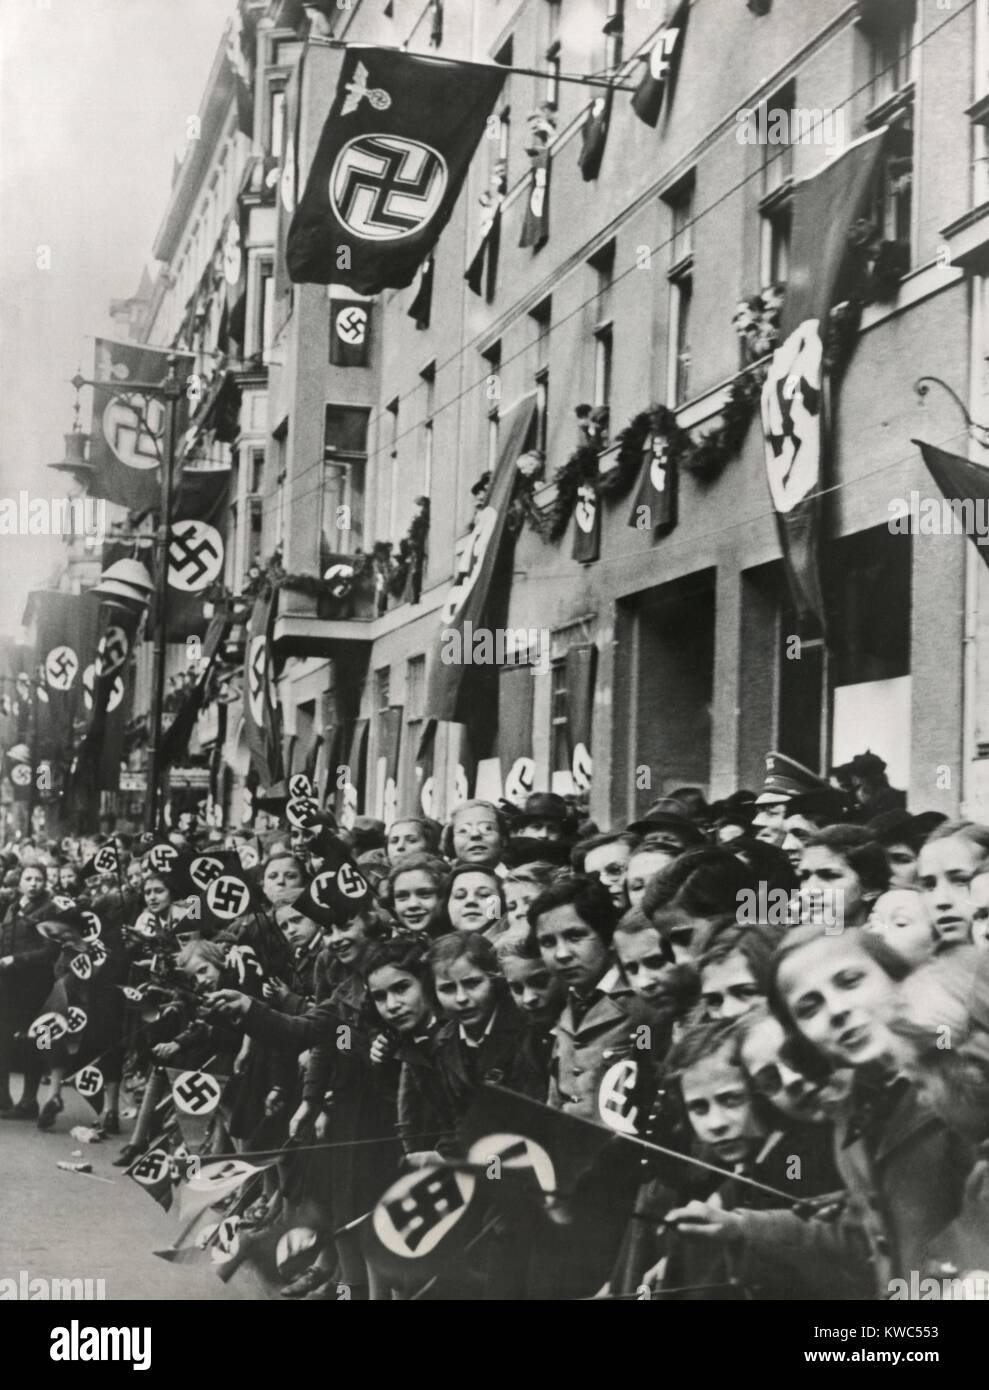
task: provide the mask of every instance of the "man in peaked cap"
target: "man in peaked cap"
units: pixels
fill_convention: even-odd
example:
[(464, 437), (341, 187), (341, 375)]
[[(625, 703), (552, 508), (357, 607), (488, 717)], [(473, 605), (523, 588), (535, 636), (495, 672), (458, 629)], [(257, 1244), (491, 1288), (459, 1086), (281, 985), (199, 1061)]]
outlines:
[(756, 832), (756, 838), (778, 847), (782, 846), (788, 809), (793, 800), (813, 793), (831, 790), (827, 782), (802, 764), (782, 753), (772, 751), (766, 754), (766, 777), (761, 790), (756, 799), (756, 813), (753, 822)]

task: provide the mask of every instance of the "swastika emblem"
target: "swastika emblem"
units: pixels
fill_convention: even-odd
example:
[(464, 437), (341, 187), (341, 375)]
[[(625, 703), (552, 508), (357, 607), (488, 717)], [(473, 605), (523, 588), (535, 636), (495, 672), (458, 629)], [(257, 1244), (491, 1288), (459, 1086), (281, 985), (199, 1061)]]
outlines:
[(302, 796), (289, 801), (286, 808), (286, 817), (290, 824), (297, 828), (308, 828), (319, 816), (319, 808), (315, 800), (307, 796)]
[(534, 788), (535, 768), (534, 760), (530, 757), (522, 756), (515, 760), (505, 779), (504, 792), (505, 798), (516, 804), (521, 804)]
[(246, 882), (227, 874), (222, 874), (211, 882), (206, 890), (206, 902), (210, 910), (216, 917), (231, 921), (246, 912), (250, 908), (251, 894)]
[(624, 1059), (617, 1062), (606, 1071), (600, 1083), (598, 1095), (598, 1109), (601, 1120), (617, 1132), (628, 1135), (637, 1133), (638, 1106), (633, 1098), (638, 1079), (638, 1067), (633, 1059)]
[(125, 663), (129, 650), (129, 643), (125, 631), (116, 625), (107, 629), (98, 644), (95, 665), (97, 674), (101, 679), (109, 676), (119, 669)]
[(85, 1098), (90, 1098), (96, 1096), (104, 1086), (103, 1074), (97, 1066), (86, 1066), (75, 1075), (75, 1088), (78, 1093)]
[(196, 592), (206, 587), (218, 577), (223, 561), (223, 542), (217, 529), (201, 520), (188, 519), (176, 522), (171, 528), (169, 582), (173, 587), (185, 592)]
[(336, 330), (339, 338), (345, 343), (352, 346), (359, 346), (364, 343), (366, 335), (368, 318), (366, 310), (357, 305), (351, 305), (340, 310), (336, 317)]
[(75, 904), (72, 898), (64, 895), (59, 895), (52, 898), (52, 905), (61, 912), (73, 908)]
[(380, 241), (401, 239), (420, 231), (438, 211), (448, 184), (447, 166), (441, 155), (431, 147), (420, 142), (394, 135), (362, 135), (351, 140), (339, 151), (329, 182), (329, 196), (334, 212), (346, 228), (361, 239)]
[(148, 470), (158, 467), (160, 460), (160, 445), (163, 431), (164, 405), (162, 401), (152, 398), (145, 400), (140, 410), (118, 397), (112, 397), (105, 408), (102, 423), (103, 435), (114, 455), (126, 466), (140, 470)]
[(148, 853), (148, 861), (154, 870), (161, 873), (170, 871), (178, 857), (178, 850), (170, 844), (157, 844)]
[(85, 1011), (77, 1006), (70, 1006), (67, 1012), (66, 1019), (68, 1033), (73, 1035), (81, 1032), (86, 1027), (88, 1020), (88, 1016)]
[[(84, 703), (87, 710), (91, 710), (93, 706), (96, 677), (95, 664), (91, 663), (84, 669), (82, 678), (84, 699)], [(107, 702), (107, 712), (113, 712), (120, 704), (124, 696), (124, 685), (121, 676), (117, 675), (113, 680)]]
[(596, 494), (593, 487), (588, 485), (583, 485), (578, 488), (578, 495), (574, 513), (578, 525), (583, 532), (590, 533), (593, 529), (595, 522), (597, 505)]
[(211, 856), (199, 856), (192, 861), (189, 870), (189, 878), (198, 889), (205, 889), (216, 879), (222, 875), (225, 866), (222, 860)]
[(72, 958), (69, 963), (69, 967), (73, 974), (79, 979), (83, 981), (89, 980), (93, 974), (92, 962), (89, 956), (85, 954), (78, 954)]
[(73, 649), (66, 645), (60, 645), (49, 651), (45, 663), (45, 673), (47, 682), (50, 689), (62, 691), (68, 691), (72, 686), (79, 668), (79, 661)]
[(278, 1269), (283, 1276), (290, 1274), (294, 1270), (304, 1266), (314, 1257), (319, 1243), (319, 1237), (315, 1231), (307, 1227), (294, 1227), (283, 1234), (277, 1243), (276, 1252), (276, 1262)]
[(340, 867), (337, 874), (337, 880), (340, 891), (348, 898), (357, 898), (369, 891), (367, 882), (357, 869), (348, 863), (344, 863)]
[(578, 742), (574, 748), (572, 758), (572, 775), (575, 787), (580, 791), (589, 790), (591, 783), (593, 764), (591, 755), (584, 743)]
[(470, 1147), (468, 1157), (469, 1162), (482, 1165), (487, 1168), (495, 1157), (499, 1160), (502, 1170), (519, 1171), (532, 1170), (543, 1192), (552, 1193), (556, 1188), (556, 1176), (552, 1161), (547, 1151), (538, 1143), (518, 1135), (500, 1133), (488, 1135), (474, 1142)]
[(313, 789), (309, 778), (304, 774), (300, 773), (292, 776), (289, 782), (289, 793), (292, 798), (307, 798), (312, 796)]
[(494, 507), (485, 506), (477, 516), (463, 555), (460, 568), (441, 611), (441, 624), (451, 625), (459, 614), (475, 585), (498, 519), (498, 513)]
[(93, 860), (93, 868), (102, 873), (112, 873), (117, 871), (118, 867), (116, 851), (112, 846), (106, 845), (97, 850)]
[(143, 1186), (153, 1186), (164, 1180), (170, 1174), (170, 1161), (169, 1156), (163, 1149), (152, 1149), (143, 1155), (129, 1171), (130, 1176)]
[(354, 570), (352, 566), (344, 564), (335, 564), (328, 567), (323, 577), (325, 581), (331, 585), (330, 592), (333, 598), (342, 598), (350, 591), (354, 577)]
[(263, 723), (265, 688), (267, 676), (267, 662), (265, 638), (262, 634), (252, 638), (248, 664), (249, 706), (254, 724), (260, 728)]
[(26, 764), (17, 764), (10, 769), (10, 780), (14, 785), (22, 787), (28, 786), (31, 782), (32, 774), (30, 766)]
[(230, 1260), (239, 1250), (239, 1234), (240, 1216), (231, 1216), (218, 1223), (208, 1225), (199, 1232), (195, 1242), (197, 1247), (209, 1251), (210, 1257), (215, 1263), (224, 1263)]
[(176, 1107), (184, 1113), (197, 1116), (211, 1113), (216, 1107), (220, 1098), (221, 1090), (219, 1082), (211, 1075), (202, 1072), (190, 1071), (181, 1074), (175, 1081), (172, 1088), (172, 1096)]
[(34, 1040), (39, 1050), (49, 1050), (51, 1046), (68, 1032), (68, 1023), (64, 1016), (56, 1012), (48, 1012), (35, 1019), (28, 1029), (28, 1037)]
[(537, 168), (535, 172), (535, 176), (529, 202), (530, 209), (533, 217), (537, 219), (542, 217), (545, 202), (547, 177), (545, 168)]
[(109, 956), (106, 948), (101, 941), (92, 941), (89, 946), (89, 957), (92, 964), (92, 968), (94, 972), (98, 971), (103, 965)]
[(421, 1258), (432, 1251), (464, 1215), (475, 1189), (475, 1179), (469, 1174), (426, 1170), (404, 1176), (387, 1191), (375, 1210), (372, 1222), (376, 1233), (388, 1251), (407, 1259)]

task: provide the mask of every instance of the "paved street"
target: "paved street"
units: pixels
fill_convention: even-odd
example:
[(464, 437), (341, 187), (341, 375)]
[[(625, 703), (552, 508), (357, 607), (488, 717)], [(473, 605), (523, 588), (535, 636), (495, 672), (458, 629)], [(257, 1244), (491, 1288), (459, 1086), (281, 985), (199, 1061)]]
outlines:
[[(120, 1149), (118, 1140), (89, 1145), (77, 1143), (68, 1132), (74, 1124), (92, 1124), (92, 1112), (74, 1092), (65, 1091), (66, 1107), (54, 1133), (42, 1134), (32, 1122), (0, 1122), (0, 1278), (18, 1278), (22, 1269), (32, 1277), (105, 1279), (107, 1299), (173, 1300), (178, 1299), (216, 1300), (242, 1297), (244, 1293), (228, 1288), (208, 1268), (175, 1265), (155, 1257), (152, 1251), (170, 1246), (179, 1227), (176, 1212), (166, 1213), (110, 1162)], [(92, 1161), (93, 1177), (59, 1170), (58, 1161)]]

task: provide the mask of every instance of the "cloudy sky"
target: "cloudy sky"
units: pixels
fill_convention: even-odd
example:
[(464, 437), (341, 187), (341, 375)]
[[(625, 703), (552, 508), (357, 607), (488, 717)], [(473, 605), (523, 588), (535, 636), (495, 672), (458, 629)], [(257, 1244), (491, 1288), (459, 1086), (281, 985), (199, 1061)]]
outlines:
[[(81, 362), (85, 375), (92, 375), (93, 335), (110, 334), (109, 300), (133, 294), (146, 264), (154, 276), (151, 246), (167, 203), (174, 157), (182, 152), (188, 116), (194, 114), (233, 0), (1, 0), (0, 21), (0, 498), (17, 497), (22, 487), (41, 498), (61, 494), (60, 476), (43, 466), (64, 456), (63, 433), (71, 428), (74, 394), (68, 382)], [(22, 536), (0, 536), (0, 632), (17, 632), (27, 590), (44, 582), (63, 552), (61, 541)], [(39, 269), (39, 247), (50, 247), (50, 269)], [(82, 427), (89, 428), (87, 391)]]

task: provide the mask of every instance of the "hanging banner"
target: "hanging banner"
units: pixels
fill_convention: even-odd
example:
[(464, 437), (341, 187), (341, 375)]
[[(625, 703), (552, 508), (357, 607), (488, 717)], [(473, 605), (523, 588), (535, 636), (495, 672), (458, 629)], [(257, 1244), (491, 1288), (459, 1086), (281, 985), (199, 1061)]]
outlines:
[(575, 789), (579, 795), (590, 790), (593, 767), (591, 754), (594, 694), (597, 657), (597, 647), (592, 643), (570, 647), (566, 655), (567, 737), (571, 761), (571, 772)]
[(398, 784), (403, 712), (403, 706), (392, 706), (378, 715), (378, 784), (382, 789), (382, 816), (387, 826), (396, 819), (398, 812)]
[(678, 476), (676, 465), (670, 457), (668, 436), (654, 429), (647, 437), (643, 449), (643, 463), (638, 488), (628, 522), (629, 526), (666, 533), (674, 528), (677, 522)]
[(631, 100), (632, 109), (641, 120), (655, 128), (665, 99), (669, 107), (680, 62), (690, 10), (690, 0), (680, 0), (675, 8), (670, 4), (671, 17), (656, 39), (648, 55), (643, 55), (646, 66), (638, 87)]
[[(103, 498), (136, 511), (157, 509), (160, 505), (161, 467), (163, 463), (165, 404), (161, 397), (117, 393), (130, 382), (159, 386), (165, 382), (171, 350), (96, 338), (94, 378), (100, 383), (93, 391), (90, 462), (95, 469), (90, 487), (91, 496)], [(183, 387), (176, 406), (176, 441), (181, 438), (188, 424), (188, 401), (184, 385), (194, 363), (190, 354), (178, 354), (177, 376)]]
[(223, 583), (225, 568), (225, 543), (231, 470), (195, 470), (186, 468), (183, 472), (174, 497), (170, 532), (168, 582), (165, 617), (166, 640), (183, 643), (190, 637), (204, 637), (209, 623), (203, 612), (204, 597), (214, 585)]
[(818, 561), (819, 513), (826, 439), (823, 417), (823, 338), (850, 256), (849, 229), (868, 207), (886, 127), (856, 142), (794, 188), (789, 278), (781, 315), (781, 345), (775, 350), (762, 390), (761, 407), (767, 474), (790, 594), (800, 622), (822, 635), (826, 629)]
[(344, 52), (337, 91), (318, 144), (304, 192), (292, 220), (286, 255), (288, 272), (294, 282), (329, 284), (338, 281), (365, 295), (409, 285), (449, 219), (489, 115), (503, 85), (505, 72), (495, 65), (469, 64), (352, 44)]
[(533, 712), (534, 668), (527, 665), (501, 670), (499, 681), (498, 725), (498, 753), (504, 800), (521, 807), (527, 798), (535, 789), (535, 764), (533, 756)]
[(613, 93), (610, 87), (606, 92), (596, 97), (588, 108), (582, 129), (582, 143), (578, 163), (584, 181), (592, 181), (598, 178), (607, 140), (613, 97)]
[(371, 320), (371, 304), (348, 297), (335, 296), (330, 298), (330, 364), (342, 367), (366, 366), (368, 361)]
[(250, 750), (251, 760), (263, 791), (271, 793), (282, 780), (280, 722), (271, 663), (271, 630), (277, 603), (277, 591), (272, 591), (255, 599), (248, 631), (245, 653), (243, 714), (245, 739)]
[(437, 721), (430, 719), (425, 722), (416, 756), (415, 773), (416, 784), (413, 814), (420, 814), (431, 819), (435, 819), (438, 806), (434, 777), (434, 764)]
[(549, 234), (549, 204), (551, 157), (548, 147), (542, 149), (533, 156), (529, 182), (529, 190), (519, 242), (519, 247), (531, 247), (536, 251), (547, 241)]
[(132, 691), (131, 654), (134, 649), (140, 617), (140, 610), (123, 602), (105, 601), (99, 604), (94, 645), (82, 673), (83, 697), (89, 713), (89, 721), (80, 749), (74, 776), (75, 785), (80, 788), (88, 782), (102, 790), (118, 790), (126, 726), (129, 716)]
[(534, 416), (536, 396), (531, 392), (510, 408), (501, 419), (499, 433), (499, 453), (484, 506), (477, 513), (452, 586), (440, 614), (440, 630), (429, 673), (426, 703), (426, 717), (464, 723), (471, 717), (474, 692), (482, 676), (493, 668), (472, 662), (473, 635), (477, 629), (484, 628), (492, 590), (492, 578), (500, 558), (506, 519), (514, 484), (517, 460), (527, 442)]

